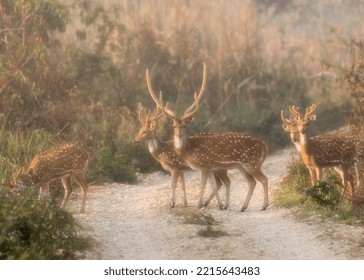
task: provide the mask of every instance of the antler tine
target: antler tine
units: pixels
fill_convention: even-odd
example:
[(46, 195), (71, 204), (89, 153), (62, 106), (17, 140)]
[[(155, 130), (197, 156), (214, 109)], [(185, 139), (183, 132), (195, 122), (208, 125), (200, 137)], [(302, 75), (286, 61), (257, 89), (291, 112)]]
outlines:
[(140, 106), (138, 109), (138, 118), (141, 123), (143, 123), (142, 116), (142, 109)]
[(162, 107), (160, 103), (159, 105), (159, 101), (155, 95), (150, 81), (149, 73), (149, 69), (146, 69), (146, 77), (147, 85), (150, 95), (156, 104), (157, 106)]
[(306, 117), (312, 114), (317, 108), (316, 104), (312, 104), (309, 108), (306, 109), (306, 112), (305, 117)]
[(147, 84), (150, 95), (158, 107), (163, 110), (163, 112), (171, 117), (174, 117), (175, 115), (171, 110), (167, 109), (165, 105), (164, 104), (162, 99), (160, 100), (156, 97), (152, 87), (149, 75), (149, 69), (146, 69), (146, 76)]
[(150, 120), (151, 110), (148, 110), (148, 112), (145, 122), (148, 122)]
[(203, 78), (202, 85), (198, 96), (196, 92), (194, 94), (194, 103), (187, 109), (183, 115), (183, 118), (187, 118), (193, 116), (197, 111), (199, 107), (199, 102), (205, 91), (206, 85), (206, 65), (207, 64), (203, 63)]
[[(203, 79), (200, 91), (198, 95), (197, 100), (201, 100), (200, 99), (203, 95), (205, 91), (206, 85), (206, 65), (207, 64), (203, 63)], [(196, 101), (196, 97), (195, 95), (195, 99)]]
[(281, 110), (281, 118), (284, 124), (289, 125), (291, 125), (291, 122), (287, 119), (284, 117), (284, 112), (285, 111)]
[[(156, 107), (155, 112), (151, 118), (154, 121), (158, 119), (164, 115), (164, 111), (162, 110), (161, 109), (157, 104)], [(162, 100), (162, 91), (160, 91), (159, 96), (159, 98), (160, 102), (164, 102)], [(164, 106), (164, 103), (163, 105), (167, 110), (167, 105)]]
[(298, 107), (294, 106), (295, 105), (290, 105), (289, 108), (290, 113), (295, 116), (299, 118), (303, 117), (302, 116), (300, 112), (298, 111)]
[(142, 115), (142, 112), (144, 108), (143, 107), (139, 102), (138, 107), (138, 111), (137, 111), (139, 120), (141, 123), (145, 123), (144, 122)]

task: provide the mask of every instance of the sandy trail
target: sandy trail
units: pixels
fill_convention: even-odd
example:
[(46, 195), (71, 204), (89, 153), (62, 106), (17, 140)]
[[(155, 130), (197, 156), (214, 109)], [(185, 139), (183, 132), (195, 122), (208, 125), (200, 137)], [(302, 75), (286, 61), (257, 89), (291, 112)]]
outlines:
[[(186, 173), (187, 196), (189, 205), (185, 208), (182, 204), (182, 191), (177, 187), (175, 208), (169, 208), (170, 186), (170, 176), (162, 173), (157, 173), (145, 176), (138, 185), (114, 184), (99, 186), (90, 186), (85, 214), (76, 214), (76, 218), (84, 228), (84, 234), (95, 238), (98, 243), (96, 251), (88, 253), (88, 259), (364, 259), (364, 248), (359, 246), (360, 240), (364, 240), (364, 231), (362, 227), (350, 226), (318, 221), (313, 218), (307, 221), (298, 221), (292, 214), (290, 210), (277, 208), (272, 205), (265, 211), (260, 211), (263, 204), (263, 188), (258, 183), (248, 209), (243, 213), (239, 212), (247, 191), (246, 181), (239, 172), (229, 171), (232, 182), (231, 204), (227, 211), (219, 211), (215, 200), (205, 209), (200, 210), (196, 209), (199, 177), (197, 173)], [(286, 172), (287, 164), (297, 152), (288, 149), (268, 157), (263, 167), (263, 171), (269, 178), (270, 193), (276, 188)], [(201, 236), (201, 231), (219, 233), (223, 236), (213, 238)], [(206, 193), (211, 190), (207, 186)]]

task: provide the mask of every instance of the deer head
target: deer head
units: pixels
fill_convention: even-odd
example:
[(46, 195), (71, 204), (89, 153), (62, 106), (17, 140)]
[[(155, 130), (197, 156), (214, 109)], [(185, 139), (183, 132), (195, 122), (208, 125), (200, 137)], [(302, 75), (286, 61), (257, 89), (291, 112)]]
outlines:
[[(144, 108), (140, 107), (138, 110), (138, 117), (141, 124), (141, 127), (135, 138), (133, 142), (136, 143), (145, 142), (143, 141), (151, 140), (155, 137), (155, 133), (156, 121), (164, 115), (164, 113), (157, 105), (156, 108), (155, 112), (151, 117), (151, 111), (149, 110), (147, 115), (144, 119), (143, 114)], [(161, 92), (160, 94), (160, 101), (161, 99)]]
[(281, 117), (283, 124), (282, 122), (282, 127), (285, 131), (289, 133), (291, 141), (295, 143), (299, 140), (296, 136), (296, 135), (298, 131), (297, 124), (298, 124), (297, 120), (291, 113), (290, 118), (291, 119), (286, 119), (284, 115), (284, 111), (282, 109), (281, 112)]
[(18, 172), (17, 172), (15, 176), (12, 177), (8, 183), (8, 186), (12, 189), (14, 189), (18, 187), (19, 186), (23, 185), (22, 180), (21, 182), (21, 178), (23, 175), (23, 168), (20, 168)]
[(316, 110), (317, 108), (316, 104), (312, 104), (309, 108), (306, 108), (306, 112), (304, 116), (303, 117), (299, 111), (298, 112), (298, 107), (294, 106), (290, 106), (289, 109), (292, 115), (296, 117), (297, 122), (297, 126), (298, 132), (302, 133), (303, 134), (307, 133), (308, 128), (309, 124), (315, 121), (316, 120), (316, 116), (317, 115), (313, 114)]

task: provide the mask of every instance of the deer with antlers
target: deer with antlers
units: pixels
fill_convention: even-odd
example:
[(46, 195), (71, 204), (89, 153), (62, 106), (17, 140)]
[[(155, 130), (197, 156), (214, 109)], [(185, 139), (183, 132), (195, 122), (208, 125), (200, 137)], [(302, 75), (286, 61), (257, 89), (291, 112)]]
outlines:
[[(245, 211), (248, 206), (256, 184), (256, 179), (263, 185), (264, 193), (264, 202), (262, 210), (266, 209), (269, 203), (268, 198), (268, 178), (262, 173), (261, 169), (262, 165), (266, 158), (268, 153), (267, 145), (263, 142), (247, 134), (235, 132), (212, 133), (200, 134), (188, 137), (186, 127), (193, 119), (199, 108), (199, 104), (205, 90), (206, 82), (206, 67), (204, 63), (202, 86), (198, 95), (195, 91), (193, 104), (185, 111), (182, 117), (177, 117), (176, 114), (166, 107), (163, 102), (155, 96), (150, 80), (148, 68), (146, 71), (146, 76), (149, 93), (158, 107), (162, 109), (169, 123), (173, 127), (174, 135), (173, 142), (176, 153), (193, 169), (200, 172), (200, 187), (198, 207), (200, 208), (204, 206), (203, 200), (205, 187), (207, 179), (211, 171), (218, 169), (238, 169), (247, 178), (249, 189), (241, 211)], [(224, 208), (218, 197), (215, 186), (214, 191), (219, 204), (219, 209)]]
[(74, 144), (67, 144), (53, 148), (34, 157), (29, 166), (27, 172), (23, 175), (22, 169), (10, 185), (14, 187), (22, 183), (20, 178), (24, 175), (29, 175), (32, 183), (35, 185), (39, 185), (40, 189), (38, 200), (45, 201), (49, 199), (49, 183), (54, 180), (61, 179), (65, 191), (61, 207), (65, 207), (71, 193), (72, 193), (71, 176), (73, 176), (80, 186), (82, 190), (83, 195), (81, 209), (81, 213), (84, 212), (86, 200), (86, 197), (88, 186), (84, 178), (85, 173), (89, 160), (89, 155), (85, 150)]
[[(175, 207), (175, 194), (178, 178), (181, 184), (184, 198), (184, 205), (187, 206), (187, 200), (185, 186), (184, 172), (192, 169), (176, 154), (172, 141), (162, 143), (157, 137), (155, 129), (156, 129), (156, 121), (165, 114), (161, 111), (157, 105), (155, 113), (152, 116), (150, 110), (145, 118), (142, 115), (143, 108), (139, 108), (138, 114), (141, 127), (134, 140), (135, 143), (147, 142), (149, 150), (152, 156), (160, 163), (164, 170), (170, 172), (172, 177), (171, 182), (171, 192), (170, 207)], [(230, 190), (230, 181), (226, 170), (221, 169), (214, 171), (214, 175), (217, 185), (217, 189), (219, 189), (223, 183), (226, 188), (226, 203), (225, 207), (227, 208), (229, 204)], [(214, 193), (211, 193), (206, 203), (208, 204), (214, 196)]]
[[(318, 181), (322, 180), (322, 170), (326, 167), (333, 167), (341, 176), (345, 188), (344, 191), (349, 188), (350, 192), (353, 194), (354, 190), (352, 177), (349, 173), (349, 169), (355, 163), (356, 151), (355, 143), (347, 138), (333, 135), (319, 136), (310, 138), (308, 126), (316, 120), (316, 115), (313, 114), (317, 107), (315, 104), (306, 109), (306, 113), (303, 117), (296, 106), (289, 106), (289, 110), (291, 114), (291, 118), (286, 120), (282, 109), (281, 116), (283, 122), (282, 126), (284, 130), (290, 134), (291, 141), (292, 141), (300, 152), (303, 161), (309, 171), (312, 185), (313, 185)], [(299, 140), (298, 140), (295, 133), (299, 133)]]

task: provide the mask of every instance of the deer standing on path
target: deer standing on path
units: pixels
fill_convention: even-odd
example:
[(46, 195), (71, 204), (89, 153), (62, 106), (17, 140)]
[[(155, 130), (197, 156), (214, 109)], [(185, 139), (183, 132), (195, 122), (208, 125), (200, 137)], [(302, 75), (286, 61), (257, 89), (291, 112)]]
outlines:
[[(291, 105), (289, 108), (291, 115), (290, 120), (284, 118), (283, 110), (281, 112), (281, 116), (283, 123), (283, 129), (290, 134), (291, 141), (295, 143), (296, 147), (300, 152), (303, 162), (309, 170), (312, 186), (316, 184), (317, 180), (322, 181), (322, 169), (326, 167), (332, 167), (336, 169), (341, 176), (345, 188), (344, 191), (349, 188), (350, 191), (353, 195), (354, 189), (352, 177), (349, 173), (349, 168), (355, 163), (356, 149), (355, 144), (351, 141), (349, 141), (343, 137), (333, 136), (329, 135), (325, 137), (321, 135), (310, 139), (308, 126), (316, 120), (316, 115), (312, 113), (316, 110), (316, 106), (314, 103), (311, 107), (307, 108), (304, 117), (299, 113), (297, 107)], [(299, 143), (295, 135), (298, 131), (299, 135)]]
[[(152, 156), (162, 165), (163, 169), (171, 173), (171, 190), (172, 190), (170, 202), (170, 207), (175, 207), (175, 192), (178, 179), (180, 180), (184, 198), (184, 205), (187, 206), (187, 200), (185, 186), (184, 172), (192, 169), (185, 163), (185, 161), (179, 157), (178, 157), (174, 149), (173, 142), (161, 142), (157, 137), (155, 129), (156, 129), (156, 121), (164, 115), (164, 114), (157, 105), (156, 112), (151, 116), (150, 110), (145, 118), (142, 117), (142, 110), (140, 107), (138, 114), (141, 127), (134, 140), (134, 143), (147, 142), (149, 150)], [(230, 181), (226, 170), (221, 169), (214, 171), (214, 176), (219, 190), (223, 182), (226, 188), (226, 203), (225, 207), (227, 208), (229, 204), (230, 188)], [(214, 194), (213, 193), (209, 196), (208, 203), (213, 198)]]
[[(182, 117), (178, 117), (170, 110), (155, 95), (151, 85), (148, 68), (146, 71), (146, 76), (149, 92), (152, 98), (158, 107), (162, 109), (166, 116), (169, 124), (173, 127), (174, 135), (174, 148), (177, 154), (193, 169), (200, 172), (200, 189), (198, 207), (200, 208), (204, 205), (203, 201), (205, 185), (210, 172), (219, 169), (238, 169), (247, 178), (248, 182), (249, 190), (243, 205), (240, 211), (245, 211), (248, 206), (256, 184), (256, 179), (262, 183), (264, 191), (264, 202), (262, 210), (266, 209), (269, 203), (268, 198), (268, 180), (261, 170), (262, 165), (267, 156), (268, 152), (267, 145), (263, 142), (247, 134), (235, 132), (231, 132), (204, 134), (195, 135), (191, 137), (187, 137), (186, 127), (193, 119), (198, 110), (200, 100), (203, 96), (206, 84), (206, 67), (204, 63), (203, 78), (202, 86), (199, 93), (194, 95), (194, 102), (185, 112)], [(222, 209), (222, 205), (215, 187), (214, 191), (218, 201), (220, 209)]]
[[(84, 178), (85, 173), (89, 160), (89, 156), (86, 151), (75, 144), (67, 144), (53, 148), (34, 157), (30, 164), (26, 174), (30, 175), (32, 183), (35, 185), (39, 185), (40, 189), (38, 200), (45, 201), (49, 199), (49, 184), (51, 181), (61, 178), (65, 192), (61, 207), (65, 207), (71, 193), (72, 193), (71, 176), (73, 176), (80, 186), (82, 190), (83, 195), (81, 209), (81, 213), (83, 213), (85, 208), (87, 190), (88, 186)], [(12, 185), (18, 184), (18, 180), (21, 175), (21, 171), (16, 178), (15, 182)]]

